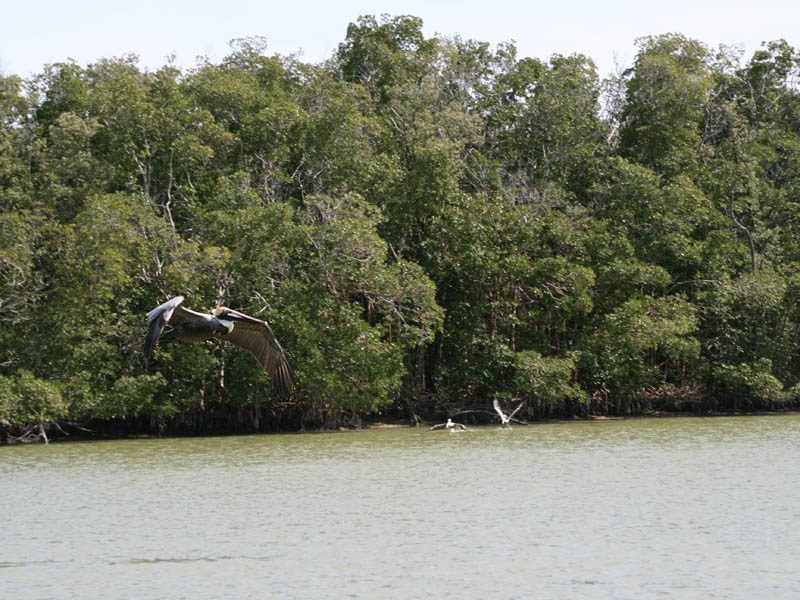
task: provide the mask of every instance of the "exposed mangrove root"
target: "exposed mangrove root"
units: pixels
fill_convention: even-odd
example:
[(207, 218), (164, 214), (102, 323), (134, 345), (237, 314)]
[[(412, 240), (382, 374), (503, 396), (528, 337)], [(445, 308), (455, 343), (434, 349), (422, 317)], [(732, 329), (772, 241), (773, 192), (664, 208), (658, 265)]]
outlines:
[(39, 423), (19, 429), (13, 428), (7, 422), (0, 424), (0, 444), (32, 443), (41, 442), (48, 444), (49, 440), (46, 432), (44, 423)]

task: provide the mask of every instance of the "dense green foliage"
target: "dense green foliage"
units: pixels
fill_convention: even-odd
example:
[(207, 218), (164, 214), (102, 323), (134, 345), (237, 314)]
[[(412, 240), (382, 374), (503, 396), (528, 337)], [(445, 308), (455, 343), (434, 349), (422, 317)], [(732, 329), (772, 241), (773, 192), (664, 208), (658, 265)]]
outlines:
[[(70, 62), (51, 65), (29, 82), (12, 75), (0, 80), (0, 421), (18, 426), (94, 419), (167, 418), (206, 411), (257, 408), (332, 422), (393, 407), (422, 414), (490, 407), (492, 397), (524, 399), (528, 416), (630, 411), (702, 398), (705, 407), (775, 406), (796, 400), (800, 375), (800, 92), (796, 87), (800, 54), (782, 41), (767, 43), (750, 58), (673, 34), (640, 39), (636, 63), (621, 75), (601, 80), (591, 59), (580, 55), (518, 59), (514, 46), (424, 37), (416, 17), (364, 17), (354, 24), (330, 61), (314, 65), (267, 53), (261, 39), (237, 40), (221, 65), (204, 62), (185, 72), (168, 64), (155, 73), (140, 69), (134, 56), (101, 60), (85, 68)], [(224, 304), (267, 319), (287, 349), (298, 383), (290, 400), (273, 397), (267, 377), (246, 353), (218, 344), (164, 344), (146, 373), (141, 348), (148, 309), (179, 293), (197, 310)]]

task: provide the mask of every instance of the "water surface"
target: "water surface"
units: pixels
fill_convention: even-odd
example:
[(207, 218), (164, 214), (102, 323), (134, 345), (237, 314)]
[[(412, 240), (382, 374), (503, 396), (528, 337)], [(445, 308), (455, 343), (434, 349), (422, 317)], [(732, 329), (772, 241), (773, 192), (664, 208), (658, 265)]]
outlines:
[(505, 430), (490, 426), (461, 433), (408, 429), (316, 434), (82, 442), (0, 448), (0, 514), (4, 515), (0, 553), (0, 596), (4, 598), (214, 599), (279, 598), (799, 598), (800, 586), (800, 415), (754, 417), (657, 419), (544, 424)]

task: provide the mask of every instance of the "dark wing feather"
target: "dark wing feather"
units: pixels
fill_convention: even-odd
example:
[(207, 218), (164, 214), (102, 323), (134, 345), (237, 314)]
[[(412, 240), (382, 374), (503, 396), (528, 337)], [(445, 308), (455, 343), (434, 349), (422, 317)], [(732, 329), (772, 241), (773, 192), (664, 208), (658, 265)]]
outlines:
[(293, 384), (293, 374), (285, 356), (285, 353), (270, 327), (266, 322), (232, 310), (227, 310), (218, 317), (234, 323), (233, 331), (222, 337), (237, 346), (251, 353), (267, 373), (273, 383), (281, 394), (288, 395), (291, 391)]
[(173, 327), (175, 327), (185, 322), (208, 322), (211, 316), (207, 313), (203, 313), (188, 309), (182, 306), (177, 306), (171, 316), (168, 320), (168, 324)]
[(525, 402), (521, 402), (514, 410), (509, 416), (509, 420), (511, 420), (514, 416), (522, 407), (524, 403)]
[(149, 321), (148, 330), (145, 341), (144, 350), (146, 362), (148, 362), (157, 341), (166, 326), (172, 318), (174, 312), (184, 300), (184, 296), (176, 296), (147, 313)]

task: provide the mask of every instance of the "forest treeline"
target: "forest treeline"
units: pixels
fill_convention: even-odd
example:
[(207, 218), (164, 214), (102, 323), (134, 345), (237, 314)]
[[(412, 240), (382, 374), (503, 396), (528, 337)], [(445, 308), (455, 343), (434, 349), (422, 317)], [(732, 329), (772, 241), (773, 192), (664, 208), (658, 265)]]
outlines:
[[(293, 56), (270, 55), (262, 38), (237, 39), (219, 65), (206, 60), (185, 71), (168, 63), (155, 72), (141, 69), (135, 56), (99, 60), (85, 68), (71, 61), (49, 65), (28, 81), (11, 74), (0, 79), (0, 423), (16, 436), (33, 427), (123, 426), (132, 429), (200, 432), (333, 426), (371, 415), (437, 416), (491, 408), (492, 398), (524, 400), (526, 418), (634, 413), (646, 410), (725, 410), (797, 407), (800, 376), (800, 53), (781, 40), (766, 43), (751, 56), (673, 34), (641, 38), (633, 65), (604, 79), (588, 56), (519, 57), (513, 45), (424, 36), (418, 17), (360, 17), (329, 60), (311, 65)], [(297, 381), (291, 398), (276, 397), (264, 372), (246, 352), (221, 344), (162, 344), (146, 371), (142, 347), (149, 310), (178, 293), (197, 311), (224, 304), (269, 321), (286, 350)]]

